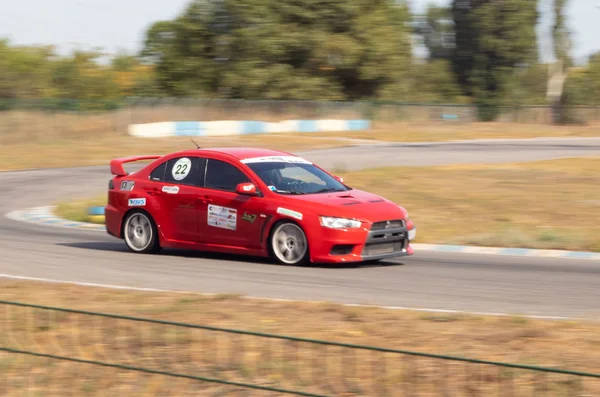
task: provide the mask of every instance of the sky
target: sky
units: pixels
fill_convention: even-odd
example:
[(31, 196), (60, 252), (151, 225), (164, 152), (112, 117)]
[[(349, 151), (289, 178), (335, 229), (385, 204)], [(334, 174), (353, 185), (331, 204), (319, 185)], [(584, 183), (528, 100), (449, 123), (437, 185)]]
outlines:
[[(0, 38), (7, 38), (14, 44), (49, 44), (56, 45), (59, 52), (65, 54), (76, 48), (88, 49), (96, 47), (113, 53), (120, 50), (134, 53), (141, 49), (146, 29), (157, 20), (171, 19), (180, 13), (190, 0), (22, 0), (16, 1), (0, 0)], [(573, 33), (574, 49), (572, 54), (579, 63), (592, 53), (600, 51), (600, 0), (568, 0), (568, 24)], [(541, 21), (537, 28), (539, 34), (541, 55), (544, 61), (552, 60), (552, 51), (544, 37), (549, 35), (552, 18), (545, 10), (551, 5), (551, 0), (543, 0), (539, 8), (542, 13)], [(451, 0), (409, 0), (412, 10), (423, 11), (428, 3), (443, 5), (449, 4)]]

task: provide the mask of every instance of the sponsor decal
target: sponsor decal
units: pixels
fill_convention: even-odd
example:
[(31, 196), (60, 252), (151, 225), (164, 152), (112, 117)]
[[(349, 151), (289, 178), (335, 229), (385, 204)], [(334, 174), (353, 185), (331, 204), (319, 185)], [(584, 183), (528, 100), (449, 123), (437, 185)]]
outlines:
[(250, 223), (254, 223), (254, 222), (256, 219), (256, 214), (249, 214), (245, 212), (244, 213), (242, 216), (242, 219)]
[(185, 179), (188, 175), (191, 169), (191, 160), (185, 157), (180, 159), (173, 165), (172, 172), (173, 179), (179, 181)]
[(243, 163), (248, 164), (254, 163), (275, 162), (293, 163), (306, 164), (312, 164), (312, 163), (300, 157), (294, 156), (267, 156), (263, 157), (248, 158), (240, 161)]
[(162, 191), (169, 194), (177, 194), (179, 191), (179, 187), (177, 186), (163, 186)]
[(146, 198), (132, 198), (128, 200), (128, 206), (132, 207), (133, 206), (145, 206), (146, 204)]
[(272, 191), (277, 191), (277, 188), (275, 186), (271, 185), (267, 187)]
[(303, 216), (303, 214), (299, 212), (293, 211), (285, 208), (279, 207), (278, 207), (276, 212), (279, 214), (284, 215), (285, 215), (298, 219), (298, 220), (302, 220)]
[(246, 191), (250, 191), (252, 190), (254, 186), (250, 185), (245, 185), (244, 187), (243, 185), (243, 190)]
[(210, 226), (232, 230), (236, 230), (237, 222), (237, 210), (232, 208), (225, 207), (214, 205), (208, 205), (208, 225)]

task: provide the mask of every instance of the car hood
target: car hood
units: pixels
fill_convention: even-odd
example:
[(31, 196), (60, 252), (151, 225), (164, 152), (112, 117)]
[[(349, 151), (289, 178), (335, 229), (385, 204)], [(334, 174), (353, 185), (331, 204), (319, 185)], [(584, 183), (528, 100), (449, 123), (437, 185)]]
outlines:
[(310, 209), (320, 215), (326, 216), (354, 218), (363, 221), (377, 222), (386, 220), (397, 219), (404, 219), (407, 215), (404, 209), (397, 204), (391, 201), (374, 194), (355, 189), (349, 191), (326, 193), (312, 194), (301, 196), (287, 196), (289, 205), (295, 204), (303, 209)]

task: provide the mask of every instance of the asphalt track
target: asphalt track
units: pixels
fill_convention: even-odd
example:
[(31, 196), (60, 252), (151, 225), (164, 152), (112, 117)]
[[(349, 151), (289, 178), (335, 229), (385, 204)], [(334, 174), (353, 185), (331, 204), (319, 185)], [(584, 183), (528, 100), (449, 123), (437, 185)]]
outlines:
[[(180, 290), (210, 293), (226, 292), (269, 298), (336, 301), (342, 303), (367, 304), (411, 308), (560, 317), (600, 318), (600, 263), (576, 259), (534, 258), (428, 252), (417, 252), (414, 256), (372, 266), (299, 268), (275, 265), (266, 260), (189, 252), (170, 251), (154, 256), (138, 255), (127, 252), (123, 243), (101, 232), (40, 226), (11, 220), (3, 216), (0, 221), (0, 274), (5, 275), (165, 290)], [(344, 166), (350, 169), (383, 165), (419, 165), (465, 163), (496, 163), (594, 155), (600, 155), (600, 138), (588, 139), (505, 141), (481, 143), (423, 144), (344, 148), (301, 153), (307, 158), (329, 168)], [(70, 169), (37, 170), (0, 173), (2, 212), (49, 204), (58, 199), (84, 197), (104, 191), (111, 176), (107, 166)]]

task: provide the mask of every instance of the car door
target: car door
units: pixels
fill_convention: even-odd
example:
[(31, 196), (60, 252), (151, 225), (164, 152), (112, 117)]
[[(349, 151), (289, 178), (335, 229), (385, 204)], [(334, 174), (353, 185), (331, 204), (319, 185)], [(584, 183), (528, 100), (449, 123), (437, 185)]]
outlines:
[(205, 165), (204, 189), (199, 199), (205, 201), (204, 209), (199, 211), (199, 220), (201, 239), (208, 244), (242, 247), (253, 249), (261, 247), (261, 237), (262, 227), (268, 218), (264, 211), (265, 205), (263, 197), (242, 195), (236, 193), (236, 188), (239, 183), (254, 182), (237, 166), (229, 162), (212, 158), (206, 158)]
[(158, 219), (161, 230), (168, 239), (183, 242), (197, 242), (199, 233), (198, 220), (198, 196), (203, 177), (203, 159), (198, 156), (183, 156), (171, 158), (156, 168), (150, 174), (151, 185), (148, 192), (158, 204), (160, 209)]

